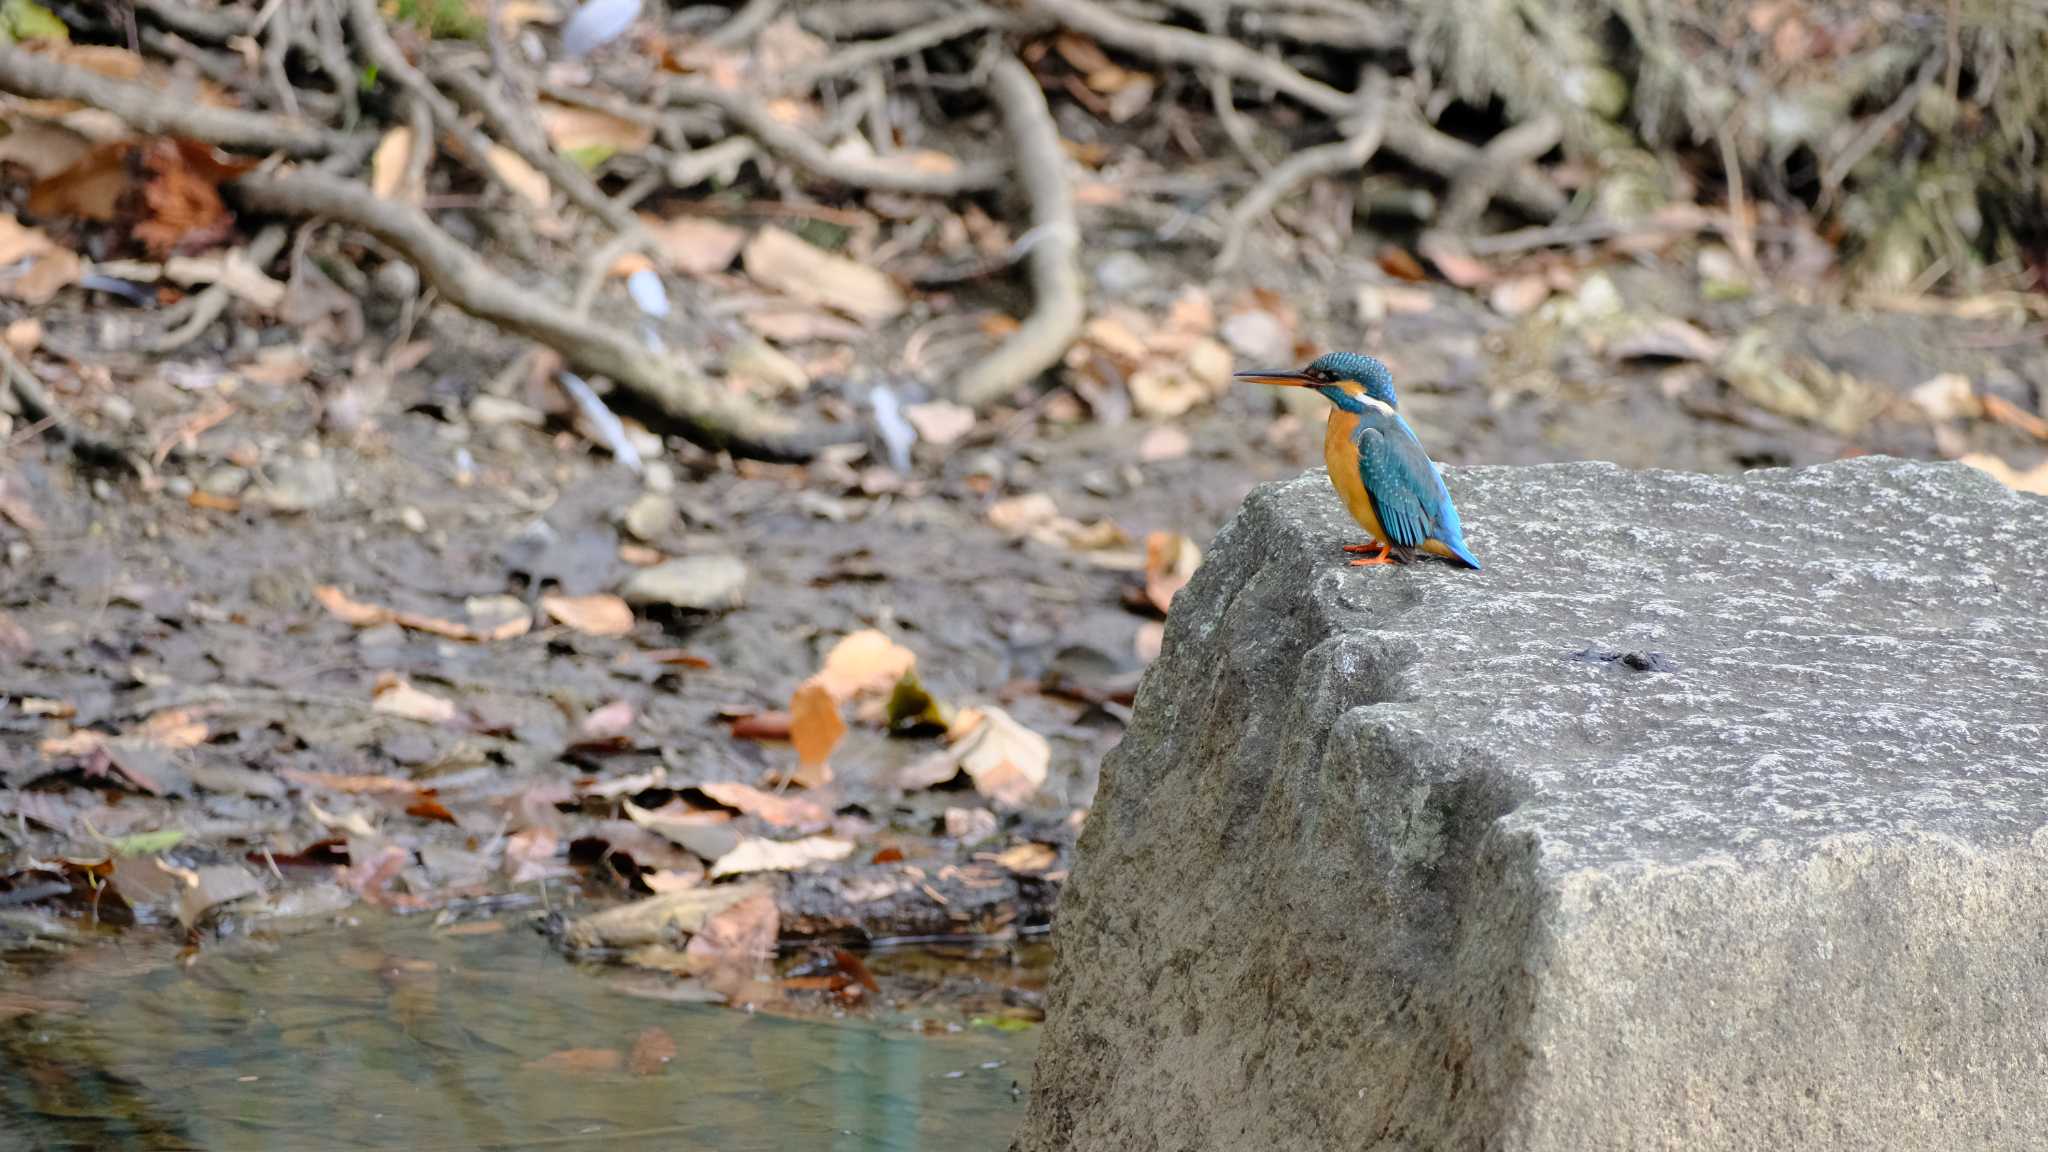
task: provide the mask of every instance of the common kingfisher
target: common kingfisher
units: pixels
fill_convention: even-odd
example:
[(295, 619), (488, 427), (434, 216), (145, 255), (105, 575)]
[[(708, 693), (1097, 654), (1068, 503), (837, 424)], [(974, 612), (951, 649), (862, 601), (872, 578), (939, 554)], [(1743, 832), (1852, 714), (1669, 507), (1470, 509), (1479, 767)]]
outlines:
[(1440, 474), (1398, 409), (1391, 373), (1381, 361), (1361, 354), (1340, 352), (1323, 355), (1299, 371), (1255, 371), (1235, 373), (1235, 379), (1270, 385), (1313, 388), (1333, 404), (1326, 427), (1324, 457), (1330, 480), (1351, 515), (1372, 536), (1374, 543), (1343, 546), (1346, 553), (1364, 554), (1351, 562), (1354, 567), (1406, 562), (1419, 550), (1474, 570), (1482, 568), (1464, 541), (1460, 519)]

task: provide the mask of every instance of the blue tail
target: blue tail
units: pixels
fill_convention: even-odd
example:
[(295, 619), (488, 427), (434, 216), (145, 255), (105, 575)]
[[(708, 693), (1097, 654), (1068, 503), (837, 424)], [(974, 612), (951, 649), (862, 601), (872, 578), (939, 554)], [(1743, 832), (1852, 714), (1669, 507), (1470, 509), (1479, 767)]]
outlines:
[(1454, 541), (1444, 541), (1445, 545), (1464, 566), (1473, 570), (1482, 570), (1482, 565), (1472, 554), (1466, 544), (1461, 540)]

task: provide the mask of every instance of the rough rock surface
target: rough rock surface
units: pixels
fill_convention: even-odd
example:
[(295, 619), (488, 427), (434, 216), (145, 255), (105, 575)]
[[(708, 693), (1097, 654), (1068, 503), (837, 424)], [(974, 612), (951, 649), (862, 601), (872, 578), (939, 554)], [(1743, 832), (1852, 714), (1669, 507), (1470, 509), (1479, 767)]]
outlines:
[(1716, 477), (1583, 465), (1457, 470), (1448, 478), (1485, 569), (1345, 567), (1336, 546), (1357, 536), (1320, 475), (1256, 490), (1178, 600), (1127, 737), (1110, 761), (1056, 920), (1059, 957), (1023, 1152), (1174, 1149), (1598, 1150), (2039, 1148), (2048, 1118), (2048, 501), (2010, 493), (1968, 467), (1865, 458), (1811, 469)]

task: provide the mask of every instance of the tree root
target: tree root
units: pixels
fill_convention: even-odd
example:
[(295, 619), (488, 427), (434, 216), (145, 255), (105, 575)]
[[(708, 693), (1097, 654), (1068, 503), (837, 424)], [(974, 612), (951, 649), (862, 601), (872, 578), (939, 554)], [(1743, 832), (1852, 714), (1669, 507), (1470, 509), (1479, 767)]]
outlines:
[(1042, 89), (1027, 67), (1007, 55), (996, 62), (989, 78), (989, 93), (1001, 111), (1015, 154), (1016, 172), (1031, 206), (1029, 269), (1035, 306), (1023, 324), (989, 355), (966, 370), (956, 385), (960, 400), (977, 408), (1004, 396), (1056, 365), (1080, 330), (1085, 317), (1084, 282), (1078, 260), (1080, 235), (1066, 171), (1067, 160)]
[(746, 96), (696, 81), (669, 81), (658, 90), (657, 102), (666, 105), (702, 105), (714, 108), (771, 153), (821, 179), (861, 189), (919, 195), (948, 196), (1000, 188), (1008, 177), (1007, 165), (982, 162), (963, 163), (951, 171), (921, 171), (897, 164), (841, 158), (801, 130), (776, 119), (765, 106)]
[[(147, 344), (146, 349), (152, 355), (167, 355), (192, 343), (217, 321), (232, 301), (233, 293), (225, 284), (215, 283), (189, 299), (184, 317), (165, 333)], [(251, 266), (262, 269), (282, 251), (289, 233), (283, 226), (273, 225), (264, 229), (251, 241), (246, 250), (246, 258)]]
[(77, 101), (111, 113), (141, 133), (182, 135), (230, 148), (254, 151), (280, 151), (299, 156), (318, 156), (334, 150), (343, 138), (317, 124), (260, 113), (213, 107), (194, 100), (167, 99), (164, 91), (112, 78), (27, 51), (12, 43), (0, 39), (0, 90), (39, 99)]
[(859, 439), (859, 430), (848, 426), (802, 429), (731, 394), (715, 389), (686, 360), (668, 360), (647, 350), (634, 335), (573, 315), (560, 304), (536, 295), (486, 266), (469, 248), (438, 228), (418, 208), (378, 198), (363, 185), (316, 171), (301, 169), (272, 173), (250, 173), (226, 188), (251, 211), (296, 217), (319, 216), (368, 233), (398, 251), (450, 303), (472, 315), (556, 350), (571, 366), (610, 378), (636, 409), (699, 446), (762, 459), (802, 460), (826, 445)]
[(1223, 241), (1212, 270), (1220, 274), (1236, 266), (1251, 227), (1270, 212), (1286, 195), (1313, 179), (1362, 170), (1377, 151), (1384, 136), (1387, 117), (1388, 85), (1385, 75), (1374, 70), (1364, 85), (1363, 114), (1358, 126), (1344, 140), (1299, 152), (1268, 174), (1232, 208)]

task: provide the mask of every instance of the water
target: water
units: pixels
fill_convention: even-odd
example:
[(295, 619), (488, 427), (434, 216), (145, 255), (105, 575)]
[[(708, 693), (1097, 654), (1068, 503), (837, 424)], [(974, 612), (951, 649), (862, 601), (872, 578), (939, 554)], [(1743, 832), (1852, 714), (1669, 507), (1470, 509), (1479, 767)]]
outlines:
[(660, 1149), (998, 1152), (1021, 1121), (1035, 1034), (977, 1027), (923, 1034), (904, 1021), (802, 1020), (625, 995), (613, 970), (569, 963), (518, 925), (480, 935), (436, 931), (423, 919), (366, 918), (360, 928), (268, 943), (213, 945), (192, 957), (130, 940), (82, 951), (0, 962), (0, 1149), (337, 1149)]

